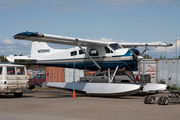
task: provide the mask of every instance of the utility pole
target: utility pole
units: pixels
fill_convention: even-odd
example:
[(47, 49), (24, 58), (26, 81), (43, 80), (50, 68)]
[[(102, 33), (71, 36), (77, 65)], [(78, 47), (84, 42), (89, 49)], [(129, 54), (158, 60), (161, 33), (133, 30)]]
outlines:
[(178, 58), (177, 51), (177, 46), (178, 48), (177, 43), (178, 39), (179, 40), (177, 36), (177, 34), (175, 39), (173, 36), (173, 38), (176, 43), (176, 47), (175, 52), (176, 50), (176, 54), (175, 58)]

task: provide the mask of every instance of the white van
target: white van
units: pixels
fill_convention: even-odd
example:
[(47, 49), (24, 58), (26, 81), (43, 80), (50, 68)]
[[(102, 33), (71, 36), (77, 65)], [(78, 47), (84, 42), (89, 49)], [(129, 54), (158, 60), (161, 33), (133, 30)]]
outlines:
[(6, 64), (0, 64), (0, 93), (4, 93), (8, 94), (9, 93), (13, 93), (15, 97), (21, 97), (23, 94), (23, 92), (29, 92), (29, 83), (27, 75), (26, 68), (24, 65), (20, 65)]

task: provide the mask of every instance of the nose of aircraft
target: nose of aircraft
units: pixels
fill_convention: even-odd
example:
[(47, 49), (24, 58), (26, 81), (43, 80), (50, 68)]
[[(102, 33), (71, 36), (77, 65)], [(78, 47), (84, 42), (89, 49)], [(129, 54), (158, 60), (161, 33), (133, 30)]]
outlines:
[(137, 57), (137, 61), (139, 61), (143, 59), (143, 56), (139, 55)]

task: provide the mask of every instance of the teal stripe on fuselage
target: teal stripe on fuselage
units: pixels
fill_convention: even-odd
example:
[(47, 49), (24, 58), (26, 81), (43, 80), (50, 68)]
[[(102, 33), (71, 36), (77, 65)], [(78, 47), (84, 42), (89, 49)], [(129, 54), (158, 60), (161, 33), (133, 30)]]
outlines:
[[(54, 66), (58, 67), (73, 68), (75, 63), (75, 68), (80, 69), (84, 69), (86, 68), (90, 70), (98, 70), (97, 66), (95, 66), (93, 62), (89, 61), (79, 62), (62, 62), (52, 61), (54, 62), (45, 61), (41, 62), (39, 60), (37, 64), (39, 65), (43, 65)], [(116, 61), (96, 61), (97, 63), (101, 68), (101, 70), (107, 70), (109, 68), (113, 70), (114, 69), (118, 66), (120, 67), (118, 68), (122, 68), (126, 67), (127, 70), (131, 70), (129, 69), (130, 67), (132, 71), (133, 70), (137, 70), (137, 66), (134, 64), (133, 60), (123, 60), (119, 61), (120, 60)], [(130, 66), (127, 66), (128, 65)]]

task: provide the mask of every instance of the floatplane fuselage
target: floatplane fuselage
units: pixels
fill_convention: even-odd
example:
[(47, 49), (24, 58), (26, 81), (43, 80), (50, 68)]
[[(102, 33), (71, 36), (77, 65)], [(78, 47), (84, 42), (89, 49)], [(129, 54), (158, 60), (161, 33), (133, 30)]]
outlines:
[[(36, 58), (38, 60), (34, 61), (30, 61), (31, 65), (33, 62), (33, 64), (49, 66), (63, 67), (67, 68), (86, 69), (95, 71), (99, 69), (98, 68), (92, 61), (79, 47), (75, 47), (70, 49), (62, 50), (55, 49), (57, 50), (55, 50), (51, 48), (45, 43), (33, 42), (32, 47), (36, 46), (36, 51), (31, 56)], [(93, 46), (83, 47), (83, 48), (91, 57), (101, 68), (101, 70), (105, 70), (109, 69), (114, 70), (118, 65), (120, 69), (121, 68), (125, 68), (124, 67), (129, 70), (137, 70), (137, 59), (139, 59), (140, 61), (140, 56), (137, 57), (131, 53), (133, 52), (137, 55), (141, 55), (139, 51), (135, 49), (131, 49), (131, 51), (130, 52), (128, 48), (124, 48), (120, 47), (120, 45), (116, 43), (112, 43), (112, 44), (105, 46)], [(113, 45), (117, 47), (115, 48), (111, 48), (110, 45)], [(33, 47), (32, 50), (34, 50)]]

